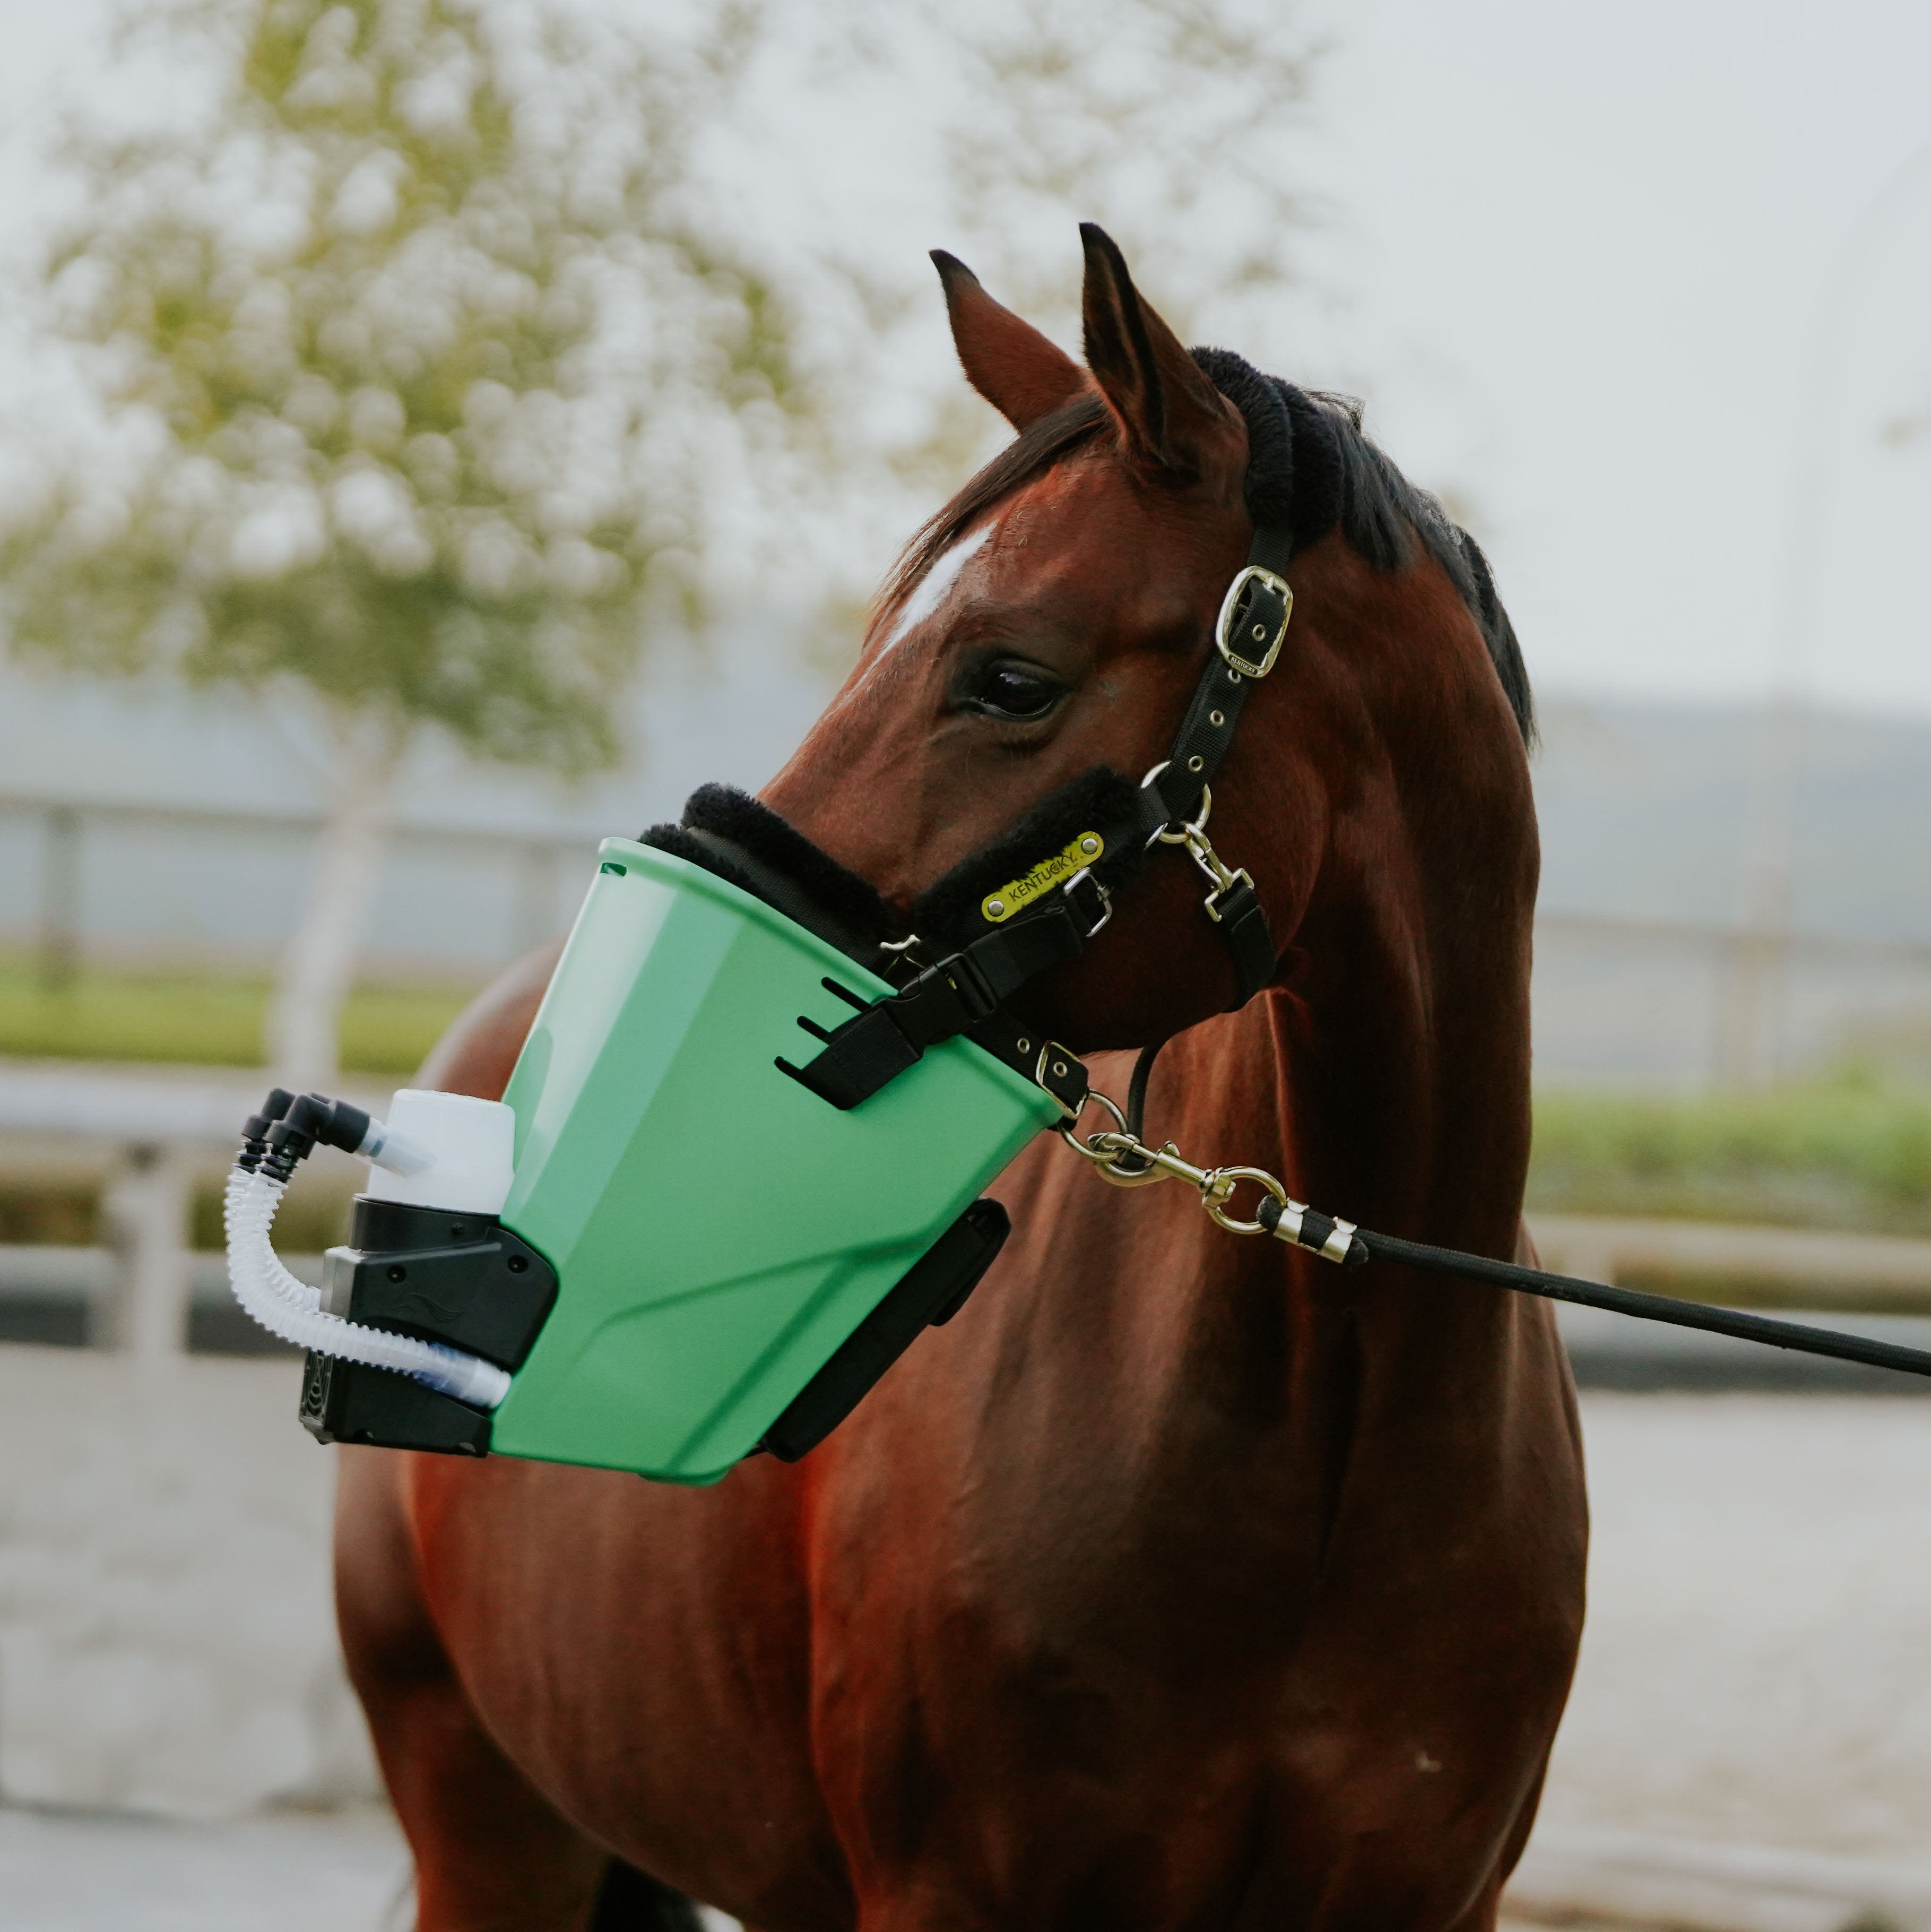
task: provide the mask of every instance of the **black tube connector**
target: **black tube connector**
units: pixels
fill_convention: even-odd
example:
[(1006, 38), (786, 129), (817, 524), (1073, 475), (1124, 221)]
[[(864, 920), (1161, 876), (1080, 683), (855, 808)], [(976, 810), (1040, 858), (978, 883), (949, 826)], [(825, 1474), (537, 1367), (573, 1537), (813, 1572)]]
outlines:
[(266, 1153), (259, 1160), (260, 1170), (284, 1184), (291, 1178), (295, 1167), (319, 1143), (352, 1154), (358, 1150), (368, 1134), (371, 1118), (367, 1112), (345, 1102), (311, 1093), (293, 1100), (286, 1106), (284, 1115), (268, 1128), (265, 1136)]
[(241, 1145), (235, 1164), (243, 1172), (255, 1172), (268, 1150), (268, 1138), (271, 1129), (286, 1117), (295, 1098), (289, 1091), (277, 1087), (271, 1090), (260, 1112), (248, 1118), (241, 1132)]
[(352, 1155), (360, 1150), (368, 1134), (372, 1118), (367, 1112), (340, 1100), (328, 1100), (317, 1094), (307, 1096), (328, 1110), (326, 1122), (315, 1134), (316, 1141)]

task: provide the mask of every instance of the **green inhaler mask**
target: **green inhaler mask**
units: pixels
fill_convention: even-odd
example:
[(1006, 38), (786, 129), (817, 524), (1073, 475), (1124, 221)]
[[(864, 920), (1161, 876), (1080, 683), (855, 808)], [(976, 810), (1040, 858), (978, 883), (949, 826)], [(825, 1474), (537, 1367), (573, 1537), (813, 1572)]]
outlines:
[[(873, 890), (760, 802), (724, 786), (701, 787), (678, 824), (604, 843), (597, 873), (501, 1102), (405, 1090), (385, 1122), (334, 1100), (277, 1091), (247, 1124), (227, 1196), (231, 1278), (239, 1300), (265, 1326), (309, 1352), (301, 1413), (319, 1438), (611, 1466), (676, 1483), (710, 1483), (760, 1448), (793, 1459), (823, 1438), (926, 1324), (946, 1319), (975, 1286), (1009, 1232), (1004, 1209), (978, 1193), (1041, 1128), (1076, 1120), (1088, 1096), (1084, 1064), (1012, 1012), (1025, 985), (1079, 958), (1154, 853), (1184, 848), (1208, 881), (1202, 908), (1229, 954), (1237, 1009), (1273, 977), (1277, 956), (1252, 877), (1220, 860), (1207, 831), (1215, 779), (1246, 702), (1279, 655), (1291, 610), (1292, 528), (1275, 518), (1288, 479), (1262, 465), (1247, 481), (1257, 519), (1247, 563), (1232, 580), (1168, 755), (1137, 782), (1103, 766), (1078, 776), (925, 891), (910, 915), (934, 957), (882, 936), (902, 922)], [(323, 1143), (372, 1161), (347, 1246), (330, 1250), (319, 1286), (301, 1282), (274, 1256), (269, 1227), (295, 1164)], [(1256, 450), (1291, 442), (1280, 388), (1218, 351), (1216, 381), (1236, 381)], [(794, 1066), (802, 1036), (818, 1050)]]
[[(776, 906), (672, 850), (610, 838), (501, 1102), (405, 1089), (383, 1122), (335, 1102), (277, 1093), (248, 1126), (228, 1196), (231, 1274), (238, 1298), (265, 1326), (308, 1349), (301, 1416), (319, 1438), (613, 1467), (678, 1484), (709, 1484), (759, 1448), (793, 1460), (824, 1437), (925, 1325), (946, 1320), (968, 1295), (1006, 1238), (1006, 1213), (979, 1192), (1067, 1102), (1027, 1072), (1033, 1042), (1002, 1040), (998, 1054), (961, 1034), (936, 1041), (856, 1104), (828, 1104), (787, 1058), (892, 994), (892, 985)], [(274, 1256), (268, 1226), (294, 1163), (319, 1142), (370, 1159), (370, 1184), (357, 1199), (350, 1244), (329, 1251), (319, 1288), (301, 1283)]]

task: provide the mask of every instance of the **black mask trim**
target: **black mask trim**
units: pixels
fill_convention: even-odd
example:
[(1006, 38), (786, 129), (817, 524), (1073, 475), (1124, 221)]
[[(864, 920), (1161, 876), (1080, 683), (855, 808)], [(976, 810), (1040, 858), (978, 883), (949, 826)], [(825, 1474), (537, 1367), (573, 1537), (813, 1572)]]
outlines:
[(895, 929), (898, 922), (887, 904), (868, 881), (839, 864), (763, 802), (734, 787), (713, 783), (699, 787), (686, 803), (681, 820), (685, 827), (717, 834), (796, 882), (827, 910), (848, 926), (880, 938)]

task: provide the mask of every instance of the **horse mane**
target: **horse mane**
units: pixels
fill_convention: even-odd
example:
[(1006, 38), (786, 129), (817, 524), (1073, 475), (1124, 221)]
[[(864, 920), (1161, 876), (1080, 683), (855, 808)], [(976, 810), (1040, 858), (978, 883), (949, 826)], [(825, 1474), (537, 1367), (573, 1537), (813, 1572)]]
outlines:
[[(1280, 378), (1264, 376), (1229, 352), (1202, 347), (1192, 352), (1196, 361), (1248, 421), (1252, 454), (1247, 486), (1248, 506), (1285, 520), (1303, 544), (1338, 525), (1352, 548), (1375, 570), (1394, 571), (1408, 562), (1415, 538), (1450, 578), (1476, 622), (1525, 744), (1536, 742), (1533, 698), (1519, 643), (1498, 594), (1487, 560), (1474, 538), (1453, 522), (1436, 496), (1408, 482), (1388, 456), (1362, 430), (1360, 403), (1330, 392), (1303, 391)], [(988, 508), (1102, 432), (1111, 421), (1102, 396), (1089, 390), (1028, 427), (978, 472), (910, 541), (880, 589), (875, 608), (887, 609)]]
[(1436, 496), (1408, 481), (1388, 455), (1360, 428), (1359, 405), (1349, 399), (1319, 393), (1309, 399), (1338, 418), (1343, 482), (1339, 520), (1351, 547), (1378, 570), (1396, 569), (1408, 560), (1410, 532), (1453, 582), (1478, 626), (1525, 745), (1534, 747), (1537, 735), (1533, 696), (1519, 642), (1498, 592), (1487, 559), (1474, 537), (1452, 520)]

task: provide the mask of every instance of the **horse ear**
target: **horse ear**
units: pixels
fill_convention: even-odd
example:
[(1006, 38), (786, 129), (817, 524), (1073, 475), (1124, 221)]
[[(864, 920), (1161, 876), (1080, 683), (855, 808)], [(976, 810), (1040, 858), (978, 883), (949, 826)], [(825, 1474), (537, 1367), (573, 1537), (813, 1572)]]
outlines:
[(1204, 473), (1208, 452), (1228, 438), (1230, 421), (1218, 392), (1158, 314), (1138, 295), (1117, 244), (1095, 224), (1082, 223), (1080, 229), (1086, 257), (1083, 301), (1085, 348), (1088, 364), (1126, 436), (1129, 448), (1141, 460), (1162, 470), (1190, 476)]
[(1021, 432), (1089, 387), (1089, 379), (1078, 364), (1038, 331), (991, 298), (967, 266), (945, 250), (932, 250), (931, 257), (940, 275), (956, 349), (970, 385)]

